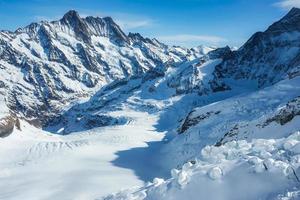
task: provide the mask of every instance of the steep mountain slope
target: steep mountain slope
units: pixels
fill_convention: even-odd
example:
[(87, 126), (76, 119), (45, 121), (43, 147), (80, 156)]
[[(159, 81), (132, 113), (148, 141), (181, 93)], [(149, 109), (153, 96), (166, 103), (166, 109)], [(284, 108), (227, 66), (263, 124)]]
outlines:
[(6, 97), (5, 103), (12, 111), (29, 120), (34, 121), (36, 125), (43, 124), (73, 102), (90, 96), (105, 85), (113, 81), (134, 76), (139, 76), (147, 71), (168, 61), (177, 62), (192, 59), (202, 54), (201, 48), (189, 49), (177, 47), (169, 47), (153, 39), (144, 38), (140, 35), (131, 33), (127, 36), (110, 17), (101, 18), (97, 17), (91, 17), (81, 18), (76, 11), (69, 11), (59, 21), (33, 23), (26, 27), (13, 32), (4, 31), (0, 32), (0, 74), (2, 78), (0, 84), (1, 89)]
[(214, 75), (214, 79), (212, 82), (212, 88), (216, 88), (221, 87), (225, 89), (231, 87), (231, 80), (246, 80), (260, 88), (273, 84), (283, 79), (298, 76), (300, 72), (299, 66), (300, 62), (300, 45), (299, 41), (300, 33), (300, 29), (299, 25), (300, 19), (300, 8), (293, 8), (287, 15), (277, 22), (272, 25), (264, 32), (257, 32), (238, 50), (228, 55), (221, 64), (217, 66)]

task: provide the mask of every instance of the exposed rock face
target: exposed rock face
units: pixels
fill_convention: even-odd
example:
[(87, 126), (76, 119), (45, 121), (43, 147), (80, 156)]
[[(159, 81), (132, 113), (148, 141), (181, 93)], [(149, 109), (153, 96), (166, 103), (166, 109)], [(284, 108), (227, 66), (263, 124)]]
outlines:
[(218, 48), (207, 53), (208, 58), (211, 59), (226, 59), (231, 57), (233, 53), (233, 52), (229, 46), (225, 46), (227, 47), (219, 48)]
[(264, 32), (257, 32), (238, 50), (228, 54), (227, 55), (222, 63), (216, 67), (214, 74), (215, 78), (211, 83), (212, 88), (219, 87), (221, 84), (230, 86), (230, 84), (226, 83), (226, 79), (243, 80), (252, 81), (253, 86), (257, 85), (257, 87), (264, 87), (275, 83), (290, 76), (299, 74), (300, 68), (300, 23), (300, 9), (294, 7), (287, 15), (277, 22), (272, 25)]
[(263, 126), (266, 126), (272, 122), (275, 122), (281, 125), (284, 125), (292, 120), (297, 116), (300, 116), (300, 97), (297, 97), (289, 102), (274, 115), (275, 116), (267, 120), (266, 121)]
[[(255, 125), (256, 126), (255, 128), (259, 128), (261, 129), (265, 128), (271, 124), (273, 121), (281, 126), (285, 126), (288, 123), (292, 121), (295, 117), (300, 116), (300, 97), (296, 97), (290, 101), (285, 105), (273, 114), (274, 115), (263, 122)], [(227, 142), (234, 140), (239, 140), (237, 139), (241, 137), (241, 135), (249, 134), (248, 132), (253, 129), (253, 128), (249, 128), (249, 124), (247, 123), (239, 123), (237, 124), (236, 124), (227, 132), (224, 135), (215, 145), (220, 146), (226, 143)]]
[(180, 135), (181, 134), (183, 133), (191, 127), (194, 126), (204, 120), (207, 119), (213, 115), (217, 115), (222, 111), (211, 111), (201, 114), (196, 115), (198, 116), (193, 116), (193, 112), (195, 111), (193, 111), (189, 113), (189, 114), (185, 119), (183, 123), (180, 127), (178, 131)]
[(95, 114), (87, 113), (78, 113), (71, 116), (61, 116), (52, 121), (46, 129), (46, 130), (51, 132), (65, 135), (74, 132), (78, 132), (100, 127), (112, 125), (121, 125), (126, 123), (126, 119), (122, 118), (123, 117), (118, 118), (114, 118), (110, 116), (106, 115)]
[(0, 119), (0, 138), (6, 137), (10, 135), (13, 131), (15, 127), (20, 130), (20, 124), (19, 119), (11, 116), (7, 116), (7, 117)]
[(292, 8), (289, 13), (280, 20), (281, 21), (276, 22), (269, 27), (266, 32), (271, 32), (275, 34), (281, 34), (285, 32), (300, 31), (300, 9), (298, 8)]

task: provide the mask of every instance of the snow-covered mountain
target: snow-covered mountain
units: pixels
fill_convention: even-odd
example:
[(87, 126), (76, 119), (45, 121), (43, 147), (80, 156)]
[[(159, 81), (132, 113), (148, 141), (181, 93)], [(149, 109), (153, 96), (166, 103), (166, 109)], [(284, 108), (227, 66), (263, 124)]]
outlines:
[[(275, 83), (281, 80), (298, 76), (300, 71), (299, 67), (300, 57), (299, 43), (300, 31), (299, 23), (300, 21), (300, 12), (298, 8), (293, 8), (287, 15), (277, 22), (273, 24), (264, 32), (258, 32), (253, 35), (241, 48), (229, 55), (224, 59), (223, 63), (216, 67), (214, 74), (216, 80), (220, 81), (221, 79), (224, 85), (228, 79), (251, 81), (252, 85), (257, 84), (257, 87), (264, 87)], [(230, 83), (227, 84), (230, 88)]]
[(89, 17), (81, 18), (76, 11), (69, 11), (59, 21), (33, 23), (14, 32), (4, 31), (0, 32), (0, 73), (2, 78), (0, 84), (1, 90), (5, 97), (5, 104), (15, 113), (37, 125), (42, 125), (50, 118), (68, 107), (72, 102), (87, 98), (104, 86), (113, 81), (141, 75), (147, 71), (166, 62), (177, 62), (193, 59), (203, 54), (204, 48), (197, 48), (189, 49), (178, 47), (169, 47), (154, 39), (144, 38), (140, 34), (130, 33), (126, 35), (110, 17), (101, 18), (97, 17)]
[[(300, 42), (300, 9), (293, 8), (285, 17), (272, 25), (264, 32), (255, 33), (241, 48), (234, 50), (229, 47), (219, 48), (200, 47), (189, 49), (175, 46), (170, 47), (154, 39), (145, 38), (137, 33), (125, 34), (111, 18), (88, 17), (82, 18), (74, 11), (70, 11), (59, 21), (34, 23), (15, 32), (1, 31), (0, 36), (0, 88), (0, 143), (0, 156), (11, 155), (0, 161), (0, 198), (9, 199), (23, 198), (28, 199), (127, 199), (131, 200), (190, 199), (273, 199), (299, 199), (299, 185), (300, 169), (299, 161), (300, 99)], [(258, 186), (249, 189), (249, 183)], [(135, 184), (138, 188), (130, 189)], [(118, 193), (122, 189), (129, 189)], [(110, 193), (117, 193), (106, 197)]]

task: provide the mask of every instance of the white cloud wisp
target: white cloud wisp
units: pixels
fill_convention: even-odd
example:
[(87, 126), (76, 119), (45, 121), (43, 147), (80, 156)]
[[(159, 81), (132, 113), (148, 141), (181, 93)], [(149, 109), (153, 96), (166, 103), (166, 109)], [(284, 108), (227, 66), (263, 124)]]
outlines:
[(291, 9), (292, 7), (296, 7), (300, 8), (300, 0), (281, 0), (281, 1), (274, 4), (275, 6), (285, 9)]
[(178, 34), (180, 35), (176, 35), (162, 36), (158, 37), (159, 40), (166, 42), (179, 42), (183, 43), (188, 42), (204, 42), (216, 44), (222, 42), (226, 41), (226, 39), (216, 36), (205, 35), (201, 35), (183, 34)]

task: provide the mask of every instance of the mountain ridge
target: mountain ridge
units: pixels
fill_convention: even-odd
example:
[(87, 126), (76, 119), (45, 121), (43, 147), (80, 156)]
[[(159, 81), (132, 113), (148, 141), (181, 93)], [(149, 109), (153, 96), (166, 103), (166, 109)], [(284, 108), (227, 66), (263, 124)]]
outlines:
[[(192, 52), (187, 49), (178, 47), (178, 49), (162, 44), (155, 39), (152, 40), (136, 34), (129, 34), (128, 37), (110, 17), (102, 18), (89, 16), (82, 19), (76, 11), (72, 10), (64, 15), (60, 20), (49, 22), (45, 21), (38, 23), (33, 23), (12, 33), (4, 31), (0, 32), (0, 54), (3, 77), (7, 77), (2, 81), (8, 98), (5, 103), (21, 117), (41, 119), (37, 124), (43, 123), (48, 120), (47, 118), (63, 110), (64, 105), (74, 102), (74, 97), (86, 97), (95, 92), (105, 85), (113, 81), (131, 76), (138, 76), (142, 74), (146, 71), (169, 60), (180, 61), (188, 56), (195, 58), (201, 52)], [(12, 74), (17, 74), (20, 80), (19, 83), (13, 78)]]

